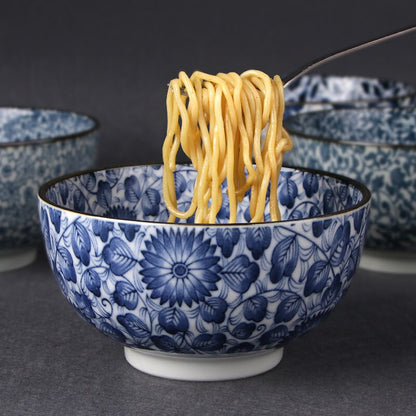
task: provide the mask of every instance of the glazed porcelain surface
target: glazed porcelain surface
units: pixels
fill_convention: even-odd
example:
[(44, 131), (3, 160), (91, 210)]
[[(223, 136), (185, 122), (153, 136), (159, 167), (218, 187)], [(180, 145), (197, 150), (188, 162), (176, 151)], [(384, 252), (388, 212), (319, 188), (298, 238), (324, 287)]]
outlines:
[[(161, 195), (163, 167), (150, 165), (116, 168), (63, 178), (44, 185), (40, 191), (39, 212), (48, 258), (63, 294), (80, 315), (104, 334), (137, 351), (148, 351), (197, 357), (220, 357), (250, 353), (281, 347), (314, 327), (332, 311), (347, 289), (359, 262), (364, 239), (370, 197), (367, 189), (358, 183), (346, 179), (308, 170), (284, 169), (280, 175), (279, 198), (283, 221), (248, 224), (248, 194), (239, 210), (239, 224), (227, 224), (228, 213), (226, 200), (215, 225), (184, 223), (167, 223), (168, 214)], [(195, 170), (183, 164), (174, 175), (179, 207), (186, 207), (192, 199)], [(270, 358), (275, 365), (278, 357)]]
[(348, 109), (301, 114), (286, 120), (285, 124), (294, 142), (294, 149), (285, 155), (285, 163), (323, 169), (350, 176), (367, 185), (372, 194), (372, 201), (367, 242), (366, 247), (376, 250), (387, 250), (406, 251), (416, 254), (416, 108), (363, 109), (358, 110)]
[(93, 167), (96, 153), (98, 130), (97, 122), (88, 116), (69, 112), (53, 110), (16, 108), (0, 108), (0, 271), (6, 262), (5, 269), (13, 268), (13, 264), (19, 265), (25, 255), (28, 260), (27, 252), (41, 242), (41, 236), (37, 208), (37, 193), (41, 184), (53, 178), (70, 172)]
[(285, 100), (286, 104), (285, 117), (289, 117), (296, 114), (305, 112), (336, 108), (367, 107), (400, 107), (414, 105), (416, 102), (416, 89), (411, 85), (401, 82), (367, 77), (308, 74), (301, 77), (290, 84), (285, 89)]

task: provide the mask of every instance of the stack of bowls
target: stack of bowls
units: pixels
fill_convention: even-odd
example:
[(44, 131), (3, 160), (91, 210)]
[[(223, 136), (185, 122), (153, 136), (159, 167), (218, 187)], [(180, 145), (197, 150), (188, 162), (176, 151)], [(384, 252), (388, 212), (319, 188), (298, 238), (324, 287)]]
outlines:
[(285, 121), (285, 126), (292, 138), (294, 145), (293, 150), (285, 155), (285, 163), (327, 170), (343, 174), (356, 179), (368, 186), (372, 194), (372, 200), (367, 241), (361, 263), (362, 267), (381, 272), (404, 273), (414, 273), (416, 269), (416, 107), (387, 107), (385, 108), (355, 108), (333, 109), (314, 112), (306, 112), (289, 117)]
[(36, 257), (38, 246), (41, 242), (41, 236), (37, 211), (37, 193), (41, 184), (57, 176), (81, 169), (91, 168), (94, 162), (97, 148), (98, 124), (92, 117), (71, 112), (43, 109), (21, 108), (4, 108), (0, 109), (0, 272), (29, 265)]
[(299, 113), (324, 110), (333, 108), (394, 107), (404, 107), (416, 104), (416, 90), (413, 86), (400, 81), (384, 80), (375, 78), (355, 76), (344, 76), (313, 74), (311, 75), (304, 75), (295, 80), (285, 88), (285, 100), (286, 104), (285, 117), (289, 117)]

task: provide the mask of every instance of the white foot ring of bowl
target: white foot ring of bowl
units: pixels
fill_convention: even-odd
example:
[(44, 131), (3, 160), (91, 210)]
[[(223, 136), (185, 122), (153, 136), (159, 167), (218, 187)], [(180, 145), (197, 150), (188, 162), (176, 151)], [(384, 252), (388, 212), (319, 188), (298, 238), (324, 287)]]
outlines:
[(283, 354), (283, 348), (280, 348), (248, 353), (217, 357), (211, 356), (206, 357), (182, 354), (176, 354), (144, 350), (124, 347), (124, 351), (127, 362), (135, 368), (145, 373), (160, 377), (179, 380), (198, 381), (213, 381), (239, 379), (249, 377), (263, 373), (272, 369), (281, 361)]
[(359, 267), (363, 269), (385, 273), (400, 274), (416, 274), (416, 253), (382, 250), (376, 250), (364, 248)]
[(37, 253), (37, 249), (32, 247), (28, 248), (0, 250), (0, 272), (10, 271), (16, 269), (24, 267), (32, 263), (36, 259)]

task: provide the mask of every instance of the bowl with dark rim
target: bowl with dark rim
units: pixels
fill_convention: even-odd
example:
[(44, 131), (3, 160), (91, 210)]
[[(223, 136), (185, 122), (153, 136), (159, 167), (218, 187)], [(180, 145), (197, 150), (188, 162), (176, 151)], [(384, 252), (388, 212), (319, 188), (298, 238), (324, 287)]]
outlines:
[[(369, 209), (370, 193), (365, 186), (349, 178), (316, 170), (283, 168), (280, 174), (278, 193), (282, 221), (271, 222), (267, 202), (264, 223), (249, 223), (249, 192), (238, 208), (237, 224), (228, 224), (228, 204), (225, 196), (216, 224), (194, 224), (191, 220), (169, 223), (167, 210), (162, 197), (163, 165), (140, 165), (88, 171), (55, 179), (43, 185), (39, 192), (39, 214), (45, 246), (51, 269), (65, 298), (85, 321), (123, 346), (126, 359), (136, 369), (160, 377), (187, 380), (213, 380), (236, 379), (263, 373), (279, 364), (285, 346), (313, 328), (328, 316), (346, 292), (360, 260)], [(191, 201), (196, 172), (190, 165), (181, 164), (175, 173), (175, 187), (179, 209), (185, 209)]]
[(294, 144), (293, 150), (285, 155), (285, 163), (314, 168), (319, 167), (326, 170), (347, 175), (367, 185), (372, 194), (372, 200), (368, 234), (361, 266), (378, 271), (402, 273), (414, 273), (416, 269), (416, 107), (400, 108), (341, 109), (299, 114), (285, 120), (285, 126), (292, 138)]
[(358, 107), (362, 108), (381, 107), (402, 107), (414, 105), (416, 102), (416, 91), (415, 87), (402, 81), (382, 79), (371, 77), (344, 75), (336, 75), (306, 74), (293, 81), (285, 89), (285, 117), (289, 117), (295, 114), (312, 111), (317, 111), (335, 108), (351, 108)]
[(78, 170), (92, 168), (96, 155), (98, 135), (98, 123), (93, 117), (73, 112), (53, 109), (0, 107), (0, 272), (29, 265), (36, 257), (38, 247), (42, 241), (37, 210), (37, 193), (41, 184), (55, 177)]

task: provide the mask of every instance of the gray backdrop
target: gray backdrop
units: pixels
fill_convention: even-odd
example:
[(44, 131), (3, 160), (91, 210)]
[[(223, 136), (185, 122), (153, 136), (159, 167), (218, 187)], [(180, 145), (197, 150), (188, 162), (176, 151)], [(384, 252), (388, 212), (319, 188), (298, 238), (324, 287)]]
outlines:
[[(311, 415), (336, 416), (415, 415), (416, 327), (416, 276), (383, 275), (359, 270), (347, 295), (327, 321), (289, 346), (281, 363), (274, 370), (257, 377), (221, 383), (177, 382), (154, 377), (135, 371), (124, 359), (121, 346), (93, 329), (79, 318), (61, 294), (45, 258), (42, 254), (32, 266), (0, 275), (0, 415), (171, 415), (192, 416)], [(149, 2), (144, 7), (141, 1), (12, 1), (1, 3), (0, 14), (0, 105), (55, 107), (89, 113), (101, 121), (102, 135), (98, 165), (103, 166), (161, 161), (161, 150), (166, 124), (165, 105), (166, 83), (182, 69), (190, 73), (196, 69), (212, 73), (253, 68), (283, 76), (304, 63), (330, 51), (415, 23), (416, 0), (367, 1), (299, 0), (242, 3), (230, 2)], [(370, 76), (404, 81), (416, 85), (415, 58), (416, 33), (365, 50), (322, 67), (318, 72)]]
[[(197, 69), (212, 73), (223, 71), (241, 72), (247, 69), (260, 69), (270, 74), (284, 75), (301, 65), (333, 50), (371, 38), (415, 22), (416, 2), (412, 0), (353, 0), (345, 1), (323, 0), (294, 0), (266, 2), (223, 1), (219, 2), (107, 1), (72, 0), (68, 1), (9, 1), (2, 5), (0, 16), (0, 105), (55, 107), (89, 113), (100, 120), (102, 128), (102, 138), (97, 164), (101, 166), (160, 161), (166, 123), (165, 105), (166, 83), (183, 69), (189, 73)], [(375, 46), (321, 67), (317, 72), (382, 77), (416, 84), (415, 33)]]

